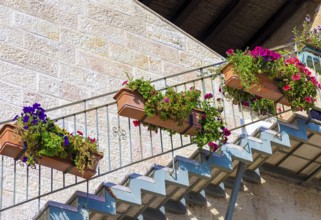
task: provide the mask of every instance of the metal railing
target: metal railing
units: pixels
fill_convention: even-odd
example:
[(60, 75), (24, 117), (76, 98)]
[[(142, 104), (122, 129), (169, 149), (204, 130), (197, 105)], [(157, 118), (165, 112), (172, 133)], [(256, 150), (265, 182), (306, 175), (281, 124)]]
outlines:
[[(172, 135), (160, 129), (158, 133), (151, 132), (141, 125), (134, 127), (131, 118), (118, 116), (116, 102), (112, 99), (116, 91), (53, 108), (47, 110), (48, 116), (57, 120), (57, 124), (71, 132), (83, 131), (84, 135), (96, 138), (99, 150), (104, 153), (104, 157), (99, 164), (96, 176), (87, 181), (83, 179), (45, 167), (37, 166), (35, 170), (25, 166), (20, 166), (19, 162), (11, 158), (1, 156), (0, 163), (0, 217), (4, 215), (6, 211), (33, 201), (33, 210), (38, 211), (44, 203), (44, 198), (56, 193), (61, 194), (64, 189), (80, 186), (89, 192), (95, 189), (104, 176), (147, 160), (152, 160), (166, 154), (166, 161), (174, 160), (175, 152), (193, 146), (190, 138), (179, 134)], [(223, 99), (223, 117), (235, 137), (242, 132), (240, 129), (263, 120), (275, 120), (275, 115), (268, 114), (264, 116), (255, 114), (252, 109), (239, 105), (235, 105), (225, 98), (218, 88), (221, 88), (220, 69), (226, 62), (219, 62), (211, 65), (172, 75), (152, 81), (156, 88), (162, 91), (170, 86), (179, 91), (188, 90), (192, 85), (201, 90), (203, 95), (210, 92), (214, 95), (214, 105), (218, 104), (216, 99)], [(0, 122), (0, 125), (11, 121)], [(281, 114), (287, 111), (283, 108), (284, 112), (276, 113)], [(313, 66), (317, 64), (313, 59)]]

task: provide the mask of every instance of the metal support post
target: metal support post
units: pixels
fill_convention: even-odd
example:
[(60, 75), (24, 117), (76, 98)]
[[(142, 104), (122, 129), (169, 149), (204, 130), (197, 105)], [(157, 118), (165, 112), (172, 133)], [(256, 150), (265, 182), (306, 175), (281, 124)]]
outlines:
[(243, 162), (239, 162), (239, 163), (235, 180), (228, 206), (225, 218), (225, 220), (231, 220), (233, 216), (235, 205), (237, 198), (240, 187), (241, 181), (244, 171), (244, 164)]

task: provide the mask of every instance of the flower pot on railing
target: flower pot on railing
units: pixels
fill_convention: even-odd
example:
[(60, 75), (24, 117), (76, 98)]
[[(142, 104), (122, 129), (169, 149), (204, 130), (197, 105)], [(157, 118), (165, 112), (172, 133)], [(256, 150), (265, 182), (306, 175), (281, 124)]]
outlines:
[(178, 126), (177, 123), (171, 120), (163, 120), (157, 115), (151, 117), (147, 117), (144, 111), (144, 105), (143, 98), (138, 94), (127, 88), (123, 88), (113, 97), (117, 101), (118, 113), (119, 115), (139, 120), (139, 121), (175, 131), (181, 134), (192, 135), (190, 136), (196, 135), (197, 127), (202, 127), (198, 122), (203, 112), (197, 109), (193, 109), (189, 116), (183, 124), (182, 126)]
[[(274, 101), (285, 105), (290, 106), (290, 105), (289, 101), (285, 98), (283, 93), (279, 90), (275, 83), (265, 75), (264, 74), (260, 74), (258, 75), (259, 81), (259, 85), (254, 85), (249, 88), (244, 90), (245, 91), (264, 98), (269, 99)], [(224, 73), (225, 79), (225, 85), (232, 88), (240, 90), (243, 88), (239, 77), (235, 72), (234, 69), (233, 64), (229, 63), (229, 64), (225, 66), (222, 70), (223, 75)]]
[[(40, 165), (52, 168), (63, 172), (68, 173), (88, 179), (95, 175), (97, 166), (99, 161), (103, 156), (99, 154), (95, 154), (96, 161), (95, 159), (94, 167), (90, 168), (86, 168), (83, 173), (78, 170), (75, 166), (73, 160), (70, 158), (48, 157), (46, 156), (41, 157), (37, 162)], [(16, 160), (24, 158), (25, 152), (24, 145), (20, 136), (14, 132), (15, 127), (10, 124), (6, 124), (1, 128), (0, 133), (0, 154), (6, 156), (16, 159)]]

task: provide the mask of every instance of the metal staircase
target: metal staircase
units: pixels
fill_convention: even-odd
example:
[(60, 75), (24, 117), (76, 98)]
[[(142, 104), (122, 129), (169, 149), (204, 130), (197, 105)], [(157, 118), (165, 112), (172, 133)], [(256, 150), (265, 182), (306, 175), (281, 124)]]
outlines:
[[(240, 162), (244, 163), (247, 170), (254, 172), (273, 152), (277, 148), (290, 148), (290, 134), (307, 140), (306, 129), (311, 129), (317, 132), (321, 132), (321, 126), (311, 123), (307, 123), (307, 120), (302, 119), (298, 119), (298, 127), (293, 127), (293, 124), (281, 123), (276, 123), (268, 129), (260, 127), (251, 136), (241, 135), (237, 141), (233, 144), (227, 144), (223, 146), (221, 154), (213, 154), (206, 150), (197, 150), (190, 158), (186, 158), (179, 156), (175, 156), (175, 167), (173, 168), (171, 164), (166, 167), (158, 165), (154, 165), (146, 175), (132, 174), (125, 178), (121, 185), (108, 182), (103, 182), (97, 189), (95, 194), (88, 194), (85, 192), (76, 191), (73, 195), (65, 204), (49, 201), (38, 215), (33, 219), (48, 219), (52, 220), (63, 219), (166, 219), (165, 215), (166, 211), (182, 214), (186, 214), (186, 203), (196, 205), (204, 205), (206, 201), (205, 195), (222, 195), (222, 190), (224, 193), (224, 180), (229, 177), (235, 176), (237, 167)], [(279, 125), (280, 130), (275, 132)]]

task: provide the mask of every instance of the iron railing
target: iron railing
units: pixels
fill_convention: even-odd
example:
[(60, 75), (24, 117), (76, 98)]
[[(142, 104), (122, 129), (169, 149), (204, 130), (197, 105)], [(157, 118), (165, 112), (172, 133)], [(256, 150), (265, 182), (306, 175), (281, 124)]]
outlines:
[[(37, 166), (35, 170), (25, 166), (20, 166), (19, 162), (11, 158), (1, 156), (0, 163), (0, 217), (6, 216), (6, 212), (24, 204), (34, 204), (30, 207), (35, 213), (39, 210), (45, 201), (52, 195), (63, 196), (62, 191), (69, 188), (86, 190), (92, 192), (107, 174), (111, 174), (126, 167), (130, 167), (147, 160), (161, 161), (155, 159), (166, 154), (164, 161), (173, 161), (176, 151), (184, 149), (194, 149), (190, 138), (179, 134), (171, 135), (165, 131), (161, 130), (157, 133), (149, 131), (143, 126), (134, 127), (131, 118), (118, 116), (116, 102), (112, 99), (116, 91), (53, 108), (47, 110), (48, 115), (57, 120), (58, 125), (74, 133), (78, 130), (83, 131), (85, 136), (95, 137), (100, 151), (104, 152), (104, 157), (99, 164), (96, 176), (87, 181), (83, 179), (45, 167)], [(234, 138), (239, 135), (244, 127), (262, 120), (278, 120), (274, 115), (268, 114), (264, 116), (255, 114), (252, 110), (241, 105), (234, 105), (218, 90), (221, 86), (220, 69), (226, 62), (219, 62), (214, 64), (168, 76), (152, 81), (157, 89), (164, 90), (170, 86), (179, 91), (188, 90), (192, 85), (201, 90), (203, 95), (210, 92), (215, 96), (213, 106), (217, 104), (216, 98), (222, 99), (224, 108), (223, 115), (229, 129), (233, 131)], [(318, 59), (307, 58), (315, 71), (317, 65), (321, 65), (321, 59), (319, 54)], [(8, 120), (0, 123), (0, 125), (12, 121)], [(192, 153), (188, 150), (187, 154)]]

